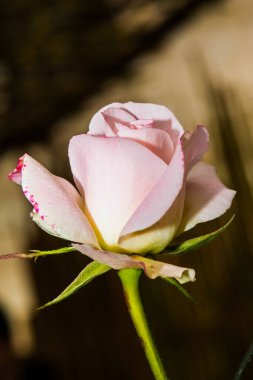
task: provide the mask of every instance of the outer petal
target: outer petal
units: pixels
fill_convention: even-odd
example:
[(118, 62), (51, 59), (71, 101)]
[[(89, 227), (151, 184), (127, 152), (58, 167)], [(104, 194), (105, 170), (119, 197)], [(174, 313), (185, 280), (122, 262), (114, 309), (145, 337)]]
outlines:
[(73, 174), (78, 187), (85, 196), (87, 211), (93, 224), (98, 229), (102, 242), (109, 246), (116, 245), (121, 231), (136, 210), (158, 182), (166, 169), (166, 164), (159, 158), (143, 146), (133, 141), (119, 138), (107, 138), (83, 135), (73, 137), (70, 143), (69, 150), (70, 161)]
[(23, 166), (24, 156), (23, 156), (19, 158), (16, 168), (11, 172), (9, 173), (8, 178), (12, 181), (18, 184), (18, 185), (22, 185), (22, 170)]
[(74, 187), (67, 181), (50, 173), (47, 169), (27, 154), (25, 154), (19, 161), (17, 168), (9, 175), (10, 179), (22, 185), (23, 191), (27, 198), (34, 207), (33, 214), (34, 221), (40, 225), (43, 229), (52, 234), (71, 241), (92, 244), (90, 245), (99, 246), (93, 231), (82, 210), (83, 204), (82, 199)]
[(185, 163), (186, 173), (188, 173), (191, 169), (202, 157), (204, 153), (208, 150), (209, 144), (209, 135), (207, 129), (202, 126), (197, 126), (197, 127), (193, 133), (186, 132), (184, 135), (184, 151)]
[(83, 244), (73, 244), (73, 247), (82, 253), (95, 260), (99, 262), (110, 266), (114, 269), (118, 270), (122, 269), (131, 268), (143, 269), (145, 273), (149, 278), (154, 279), (158, 277), (166, 277), (175, 278), (178, 282), (182, 284), (191, 281), (195, 281), (195, 271), (192, 269), (179, 267), (177, 266), (150, 259), (135, 255), (130, 256), (123, 254), (119, 254), (109, 251), (97, 250), (87, 245)]
[(174, 155), (159, 181), (156, 184), (152, 190), (148, 194), (122, 230), (120, 235), (123, 236), (149, 227), (161, 219), (173, 204), (183, 186), (184, 176), (184, 160), (181, 142), (179, 139)]
[(186, 186), (186, 194), (184, 210), (182, 221), (179, 229), (179, 233), (193, 228), (196, 224), (214, 219), (222, 215), (230, 206), (236, 192), (225, 187), (219, 179), (213, 167), (203, 162), (198, 162), (191, 171), (188, 176)]
[(154, 254), (159, 253), (165, 249), (174, 237), (176, 233), (181, 220), (184, 201), (184, 187), (180, 192), (177, 198), (170, 209), (166, 213), (160, 220), (150, 227), (141, 231), (127, 235), (121, 237), (119, 241), (119, 245), (125, 252), (143, 254), (150, 253)]

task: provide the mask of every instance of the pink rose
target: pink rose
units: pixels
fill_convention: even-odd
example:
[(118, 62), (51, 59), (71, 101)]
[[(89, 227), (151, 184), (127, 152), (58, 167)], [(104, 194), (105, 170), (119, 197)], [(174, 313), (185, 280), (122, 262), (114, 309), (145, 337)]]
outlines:
[(48, 170), (27, 154), (21, 158), (15, 170), (9, 174), (9, 178), (22, 186), (24, 194), (33, 206), (32, 219), (47, 232), (70, 241), (120, 253), (160, 253), (176, 235), (193, 227), (198, 223), (207, 221), (220, 216), (230, 207), (235, 192), (225, 187), (218, 178), (213, 167), (201, 161), (203, 154), (208, 150), (208, 133), (204, 127), (197, 127), (193, 133), (185, 132), (173, 114), (163, 105), (130, 103), (113, 103), (103, 108), (94, 115), (90, 123), (89, 133), (72, 137), (69, 146), (69, 156), (71, 168), (78, 191), (66, 180), (51, 174)]

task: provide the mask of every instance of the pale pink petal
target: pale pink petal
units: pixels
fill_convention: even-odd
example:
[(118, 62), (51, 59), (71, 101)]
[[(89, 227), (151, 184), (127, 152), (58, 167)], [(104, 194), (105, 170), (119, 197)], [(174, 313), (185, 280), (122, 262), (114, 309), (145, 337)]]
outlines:
[(106, 122), (111, 128), (116, 133), (119, 127), (123, 126), (127, 127), (131, 129), (140, 129), (144, 127), (148, 128), (152, 128), (153, 126), (154, 119), (138, 119), (134, 116), (128, 111), (121, 108), (111, 107), (101, 112)]
[[(91, 227), (83, 211), (83, 201), (79, 194), (76, 190), (69, 182), (62, 178), (53, 175), (44, 167), (26, 153), (18, 164), (18, 168), (14, 177), (10, 173), (10, 179), (15, 181), (21, 184), (25, 195), (33, 206), (33, 217), (35, 222), (48, 232), (52, 234), (71, 241), (83, 243), (87, 243), (93, 245), (98, 246), (97, 240)], [(17, 171), (19, 174), (19, 180), (17, 181)]]
[(98, 250), (88, 245), (84, 244), (72, 244), (73, 247), (78, 251), (93, 259), (101, 263), (108, 265), (114, 269), (118, 269), (116, 270), (127, 268), (139, 268), (142, 266), (137, 261), (133, 261), (132, 256), (124, 254), (111, 252), (110, 251)]
[(150, 150), (168, 164), (170, 161), (174, 152), (174, 149), (172, 141), (169, 135), (164, 131), (159, 129), (149, 128), (145, 127), (141, 129), (132, 129), (125, 127), (119, 127), (118, 129), (117, 136), (125, 138), (130, 139), (139, 143), (140, 143)]
[(104, 241), (108, 245), (112, 245), (117, 244), (120, 232), (139, 206), (158, 182), (166, 169), (166, 164), (159, 158), (142, 145), (130, 140), (124, 139), (118, 137), (114, 138), (97, 137), (88, 135), (75, 136), (70, 142), (69, 154), (72, 171), (76, 183), (82, 194), (84, 194), (87, 211), (96, 226)]
[(121, 126), (125, 126), (127, 129), (130, 125), (130, 123), (136, 121), (136, 118), (134, 117), (128, 112), (122, 109), (114, 107), (102, 111), (102, 115), (106, 124), (105, 136), (108, 137), (113, 137), (117, 135), (118, 130)]
[(182, 188), (184, 179), (184, 159), (181, 141), (179, 141), (174, 154), (169, 164), (160, 179), (154, 187), (148, 194), (135, 212), (121, 231), (120, 236), (126, 235), (136, 231), (142, 230), (149, 227), (161, 219), (163, 216), (170, 208), (173, 204)]
[(107, 114), (109, 115), (110, 113), (109, 109), (112, 109), (111, 113), (116, 112), (115, 109), (119, 110), (118, 116), (120, 112), (120, 110), (122, 111), (119, 118), (120, 119), (132, 121), (136, 120), (137, 118), (129, 112), (127, 110), (124, 106), (124, 104), (115, 102), (108, 105), (100, 109), (92, 118), (89, 125), (89, 130), (88, 134), (99, 136), (101, 136), (105, 135), (107, 127), (106, 126), (107, 123), (105, 122), (104, 115)]
[(177, 144), (178, 137), (184, 133), (184, 129), (171, 111), (167, 107), (160, 105), (148, 103), (138, 103), (130, 102), (122, 104), (122, 108), (126, 109), (136, 116), (137, 119), (154, 119), (154, 128), (164, 129), (169, 134), (172, 139), (174, 144)]
[(184, 201), (184, 187), (180, 192), (173, 204), (163, 217), (150, 227), (136, 233), (129, 234), (121, 237), (119, 240), (119, 247), (125, 251), (123, 252), (136, 253), (141, 254), (150, 253), (154, 254), (159, 253), (165, 249), (169, 244), (176, 234), (178, 228), (181, 220)]
[(11, 172), (9, 173), (8, 178), (12, 181), (20, 185), (22, 184), (22, 173), (21, 173), (23, 165), (24, 156), (23, 156), (19, 158), (16, 168)]
[(153, 128), (154, 119), (140, 119), (138, 120), (132, 121), (131, 123), (131, 127), (134, 127), (136, 129), (140, 129), (144, 127), (149, 128)]
[(108, 120), (114, 122), (124, 125), (129, 125), (132, 121), (133, 123), (137, 121), (136, 117), (133, 115), (128, 111), (122, 108), (115, 107), (111, 107), (102, 111), (103, 116), (106, 121)]
[(158, 277), (166, 277), (175, 278), (178, 282), (182, 284), (191, 281), (195, 281), (195, 271), (192, 269), (179, 267), (174, 265), (169, 264), (146, 258), (141, 256), (120, 254), (108, 251), (98, 250), (91, 247), (85, 244), (71, 244), (75, 249), (87, 256), (99, 262), (109, 266), (117, 270), (125, 269), (130, 268), (142, 269), (149, 278), (154, 279)]
[(96, 135), (105, 135), (106, 129), (106, 124), (103, 117), (102, 112), (103, 112), (111, 108), (118, 108), (125, 111), (137, 120), (149, 120), (153, 119), (154, 121), (153, 127), (164, 130), (169, 134), (173, 141), (174, 145), (176, 145), (179, 136), (183, 134), (184, 132), (183, 128), (174, 115), (169, 109), (161, 105), (145, 103), (140, 103), (128, 102), (126, 103), (113, 103), (106, 106), (102, 108), (95, 114), (91, 120), (89, 127), (89, 134)]
[(179, 229), (179, 233), (193, 228), (196, 224), (214, 219), (222, 215), (230, 207), (236, 192), (225, 187), (219, 179), (213, 167), (203, 162), (199, 162), (192, 169), (188, 176), (186, 184), (186, 194), (184, 210), (182, 221)]
[(197, 127), (193, 133), (186, 132), (184, 135), (184, 146), (185, 168), (187, 174), (195, 164), (199, 161), (200, 161), (204, 153), (208, 150), (209, 144), (209, 135), (207, 129), (202, 126), (197, 126)]
[(154, 260), (144, 257), (135, 255), (133, 257), (134, 261), (136, 261), (144, 265), (144, 270), (146, 274), (149, 278), (154, 279), (158, 277), (166, 277), (175, 278), (179, 283), (183, 284), (190, 281), (195, 281), (195, 271), (192, 269), (180, 267), (170, 264)]

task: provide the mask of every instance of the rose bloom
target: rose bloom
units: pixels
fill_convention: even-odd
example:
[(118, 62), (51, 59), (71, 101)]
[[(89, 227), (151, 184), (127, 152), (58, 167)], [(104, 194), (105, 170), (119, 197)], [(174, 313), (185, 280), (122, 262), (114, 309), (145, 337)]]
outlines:
[(175, 236), (194, 227), (198, 223), (208, 221), (222, 215), (230, 206), (235, 192), (225, 187), (218, 178), (213, 167), (200, 160), (208, 148), (208, 133), (204, 127), (198, 126), (193, 133), (185, 132), (176, 118), (165, 106), (129, 102), (111, 104), (103, 108), (94, 115), (90, 123), (88, 134), (74, 135), (69, 144), (69, 156), (71, 168), (77, 189), (69, 182), (52, 174), (43, 166), (27, 154), (20, 158), (18, 165), (9, 176), (11, 180), (21, 185), (25, 195), (33, 206), (32, 218), (42, 229), (51, 234), (73, 242), (86, 244), (96, 248), (121, 253), (159, 253), (168, 245)]

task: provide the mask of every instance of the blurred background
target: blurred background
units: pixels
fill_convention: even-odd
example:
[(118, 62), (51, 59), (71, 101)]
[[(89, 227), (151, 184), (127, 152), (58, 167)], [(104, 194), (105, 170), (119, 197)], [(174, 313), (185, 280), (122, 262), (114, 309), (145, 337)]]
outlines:
[[(98, 1), (66, 0), (10, 0), (0, 4), (0, 140), (1, 150), (0, 173), (1, 178), (0, 253), (26, 252), (30, 249), (51, 249), (66, 246), (65, 242), (44, 233), (28, 218), (31, 208), (18, 187), (7, 181), (7, 173), (16, 166), (18, 157), (27, 152), (56, 174), (72, 181), (67, 156), (68, 141), (73, 135), (85, 132), (91, 117), (99, 108), (113, 101), (124, 102), (128, 100), (163, 104), (172, 110), (186, 130), (192, 130), (198, 124), (204, 124), (210, 132), (212, 144), (206, 159), (216, 165), (219, 175), (227, 185), (238, 192), (231, 211), (221, 219), (198, 227), (185, 237), (196, 236), (213, 230), (222, 225), (235, 211), (236, 219), (224, 234), (204, 249), (170, 261), (176, 264), (196, 268), (197, 281), (186, 288), (201, 302), (201, 306), (192, 304), (173, 288), (161, 280), (149, 280), (142, 276), (141, 291), (148, 318), (167, 371), (173, 380), (231, 380), (253, 338), (253, 178), (252, 173), (253, 123), (253, 4), (251, 0), (102, 0)], [(79, 254), (68, 255), (39, 259), (36, 263), (17, 260), (0, 261), (0, 380), (43, 379), (77, 380), (86, 379), (120, 379), (125, 380), (152, 379), (145, 357), (128, 315), (117, 274), (112, 271), (93, 282), (65, 301), (51, 308), (36, 313), (35, 308), (57, 296), (76, 276), (89, 261)], [(252, 365), (243, 379), (253, 379)]]

